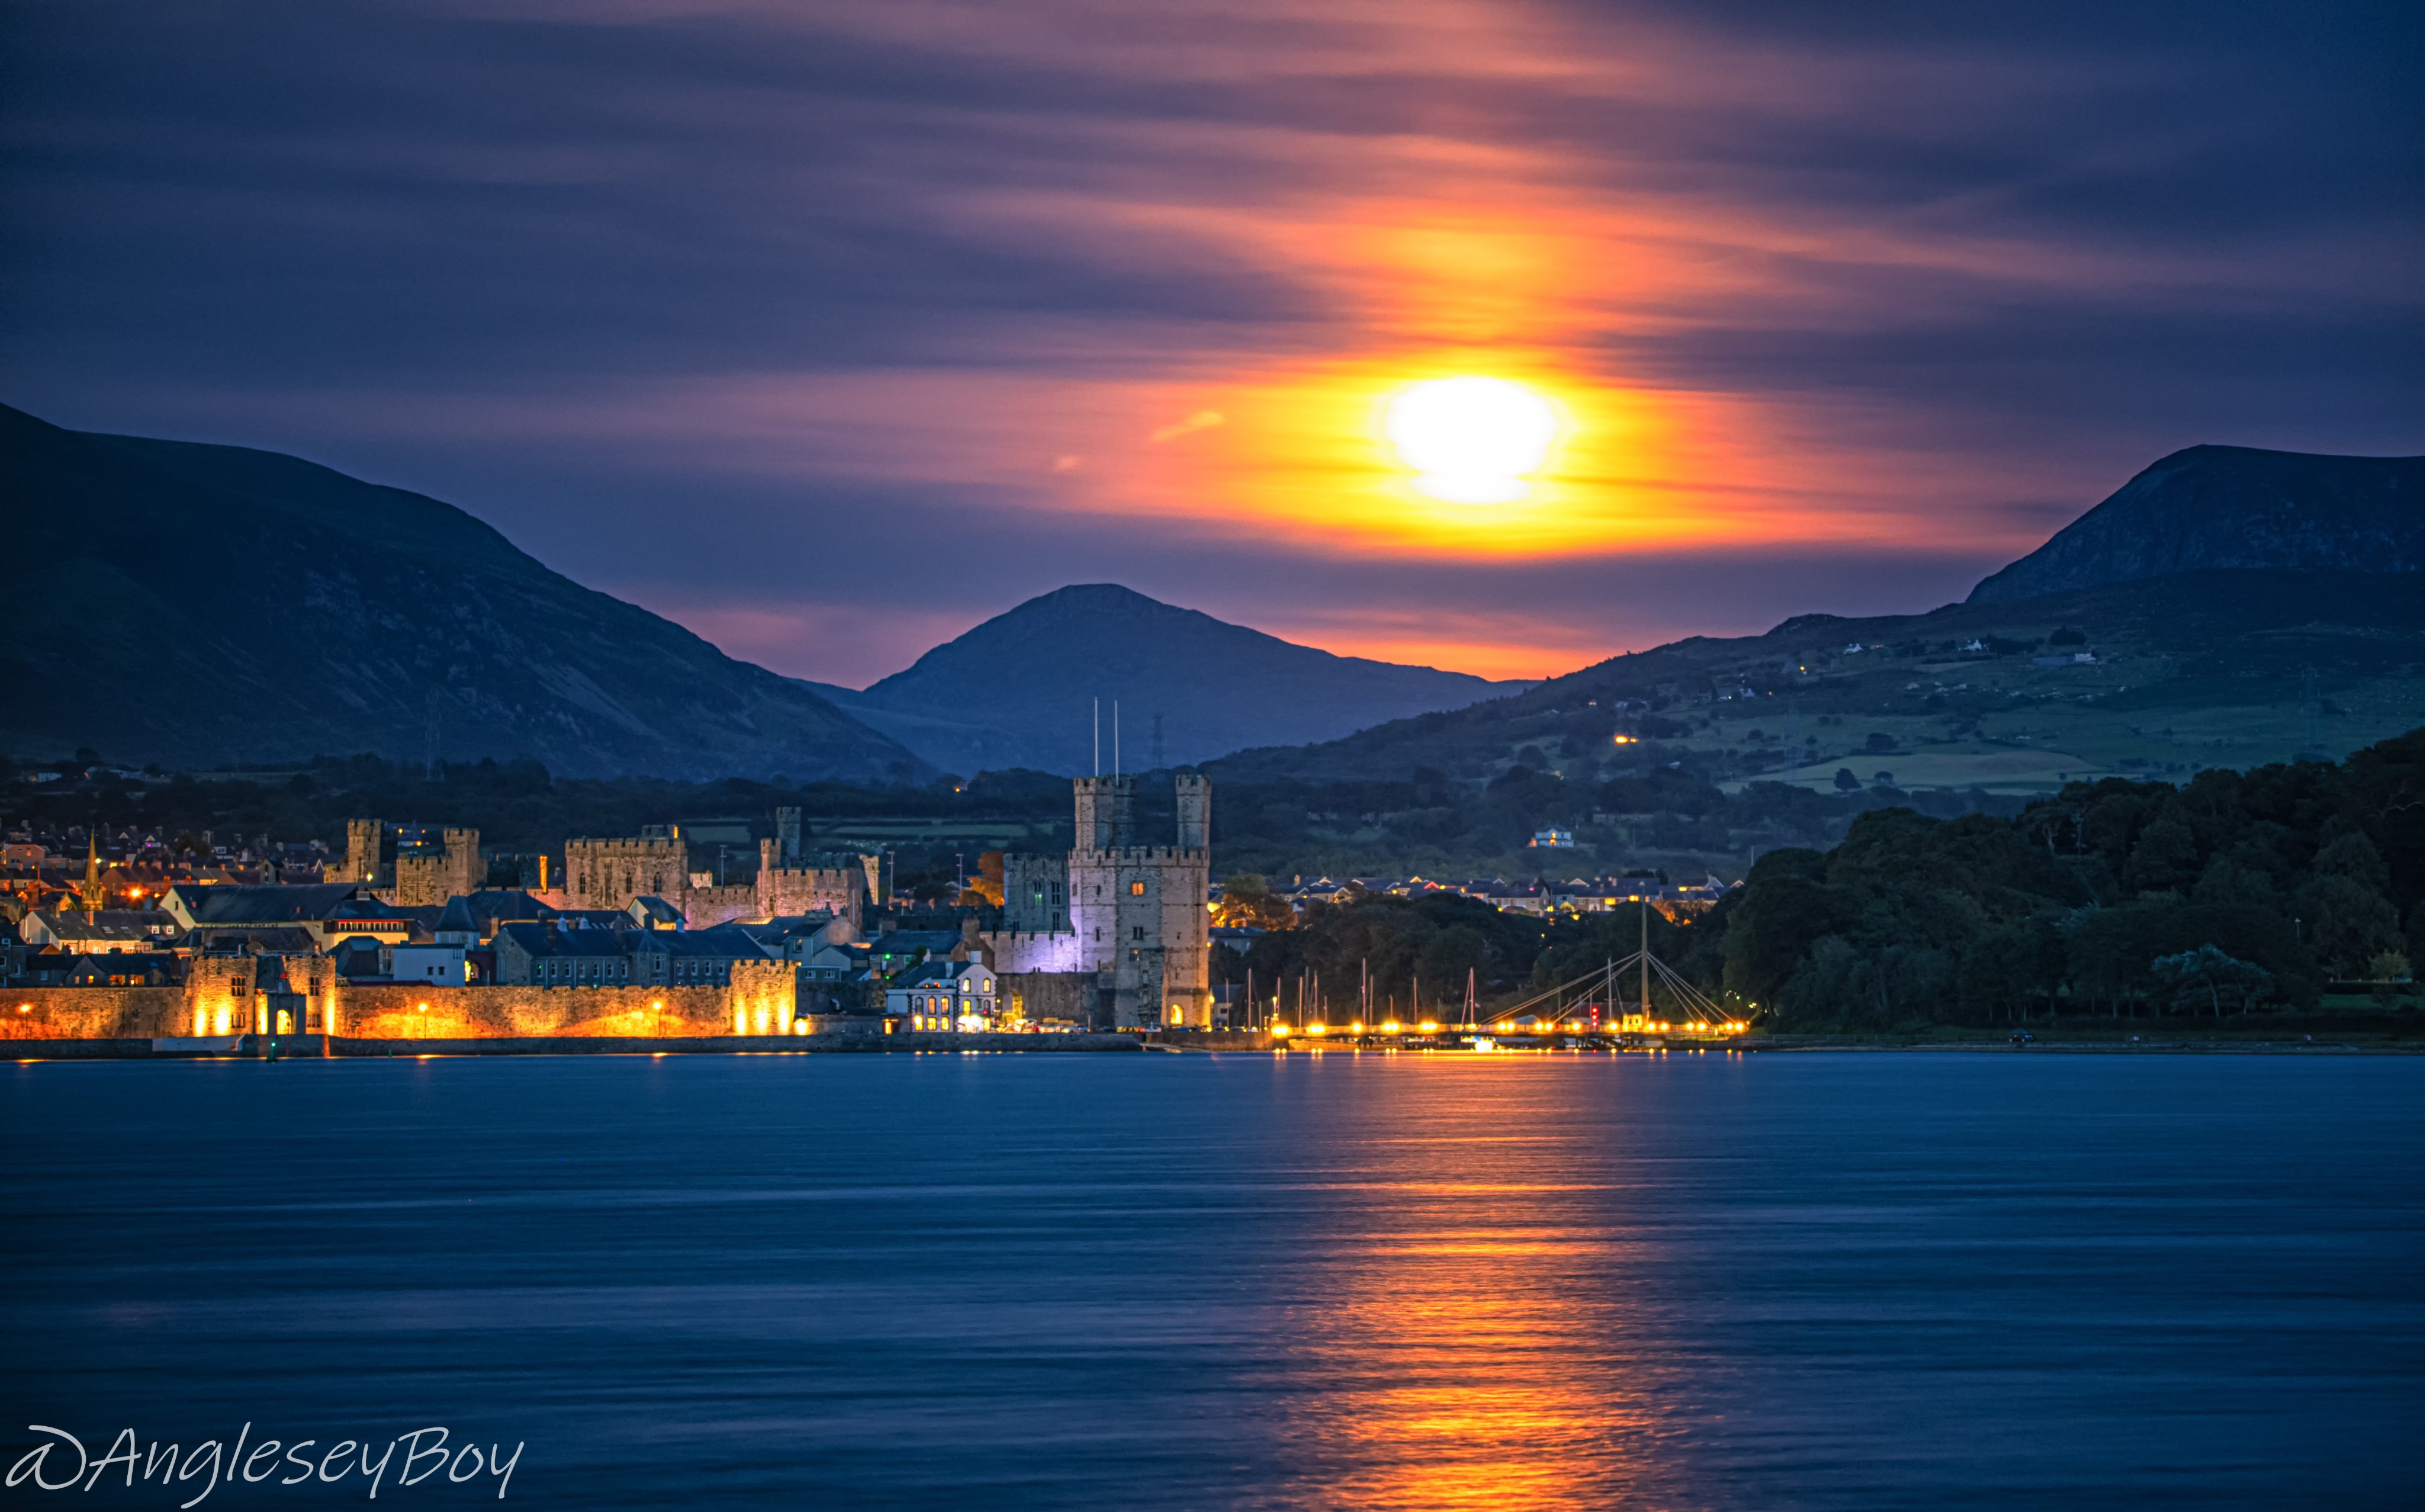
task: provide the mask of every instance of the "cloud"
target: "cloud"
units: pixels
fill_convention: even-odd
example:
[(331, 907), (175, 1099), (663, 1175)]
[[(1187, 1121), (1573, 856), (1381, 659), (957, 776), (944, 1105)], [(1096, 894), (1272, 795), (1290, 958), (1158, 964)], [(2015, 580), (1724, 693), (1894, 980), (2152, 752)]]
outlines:
[[(787, 669), (854, 677), (898, 669), (935, 626), (903, 596), (797, 565), (832, 549), (981, 561), (966, 623), (1070, 579), (1109, 578), (1333, 644), (1515, 669), (1805, 608), (1927, 608), (2178, 445), (2209, 441), (2374, 453), (2425, 451), (2418, 33), (2402, 8), (2053, 4), (2029, 8), (1353, 0), (1334, 4), (714, 0), (394, 0), (374, 5), (106, 3), (18, 8), (0, 67), (0, 189), (8, 199), (0, 379), (10, 401), (68, 423), (275, 446), (463, 502), (566, 571), (623, 588)], [(1568, 402), (1578, 428), (1546, 509), (1435, 518), (1404, 499), (1366, 428), (1373, 395), (1421, 372), (1520, 369)]]
[(1159, 443), (1224, 425), (1226, 419), (1220, 412), (1210, 410), (1198, 410), (1179, 421), (1159, 426), (1148, 433), (1148, 441)]

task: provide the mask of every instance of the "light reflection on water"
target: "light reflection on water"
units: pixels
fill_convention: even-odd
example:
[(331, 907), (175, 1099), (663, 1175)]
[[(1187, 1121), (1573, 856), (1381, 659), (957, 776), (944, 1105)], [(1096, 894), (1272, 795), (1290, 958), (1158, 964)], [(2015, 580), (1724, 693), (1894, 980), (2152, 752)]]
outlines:
[[(1615, 1087), (1605, 1075), (1557, 1075), (1455, 1063), (1401, 1070), (1388, 1119), (1331, 1135), (1322, 1150), (1334, 1181), (1331, 1223), (1306, 1263), (1324, 1284), (1292, 1297), (1290, 1375), (1319, 1406), (1293, 1416), (1281, 1441), (1293, 1472), (1280, 1499), (1304, 1504), (1385, 1508), (1600, 1506), (1663, 1483), (1656, 1405), (1643, 1361), (1657, 1349), (1625, 1304), (1625, 1292), (1660, 1269), (1659, 1250), (1626, 1221), (1620, 1158), (1575, 1132)], [(1372, 1067), (1330, 1058), (1301, 1070), (1314, 1077), (1370, 1074)]]
[[(541, 1504), (955, 1507), (1840, 1507), (2402, 1504), (2418, 1483), (2425, 1135), (2415, 1114), (2425, 1061), (1903, 1056), (1446, 1059), (1445, 1057), (777, 1057), (11, 1067), (0, 1101), (8, 1169), (5, 1418), (194, 1438), (246, 1419), (331, 1438), (443, 1422), (531, 1442), (512, 1500)], [(257, 1488), (211, 1504), (277, 1505)]]

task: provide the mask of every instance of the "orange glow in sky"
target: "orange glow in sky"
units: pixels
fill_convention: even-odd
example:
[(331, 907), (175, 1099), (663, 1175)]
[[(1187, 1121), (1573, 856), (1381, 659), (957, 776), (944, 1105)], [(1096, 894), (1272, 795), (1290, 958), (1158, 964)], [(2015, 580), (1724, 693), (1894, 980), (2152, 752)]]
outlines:
[[(459, 502), (572, 577), (664, 613), (776, 671), (862, 686), (985, 619), (1072, 582), (1110, 582), (1323, 649), (1502, 676), (1548, 676), (1690, 634), (1755, 634), (1797, 612), (1915, 613), (1959, 596), (2161, 457), (2198, 442), (2403, 456), (2421, 446), (2401, 332), (2414, 307), (2414, 219), (2385, 196), (2413, 110), (2366, 26), (2284, 49), (2274, 21), (2219, 12), (2192, 38), (2139, 18), (1926, 7), (1890, 26), (1836, 10), (1443, 0), (768, 4), (762, 0), (486, 0), (472, 6), (318, 8), (355, 41), (318, 51), (268, 24), (177, 30), (150, 66), (225, 75), (223, 109), (157, 86), (89, 20), (93, 58), (28, 99), (26, 185), (43, 187), (10, 398), (78, 426), (270, 446)], [(422, 47), (479, 58), (493, 11), (569, 46), (544, 69), (422, 67)], [(972, 564), (948, 595), (797, 564), (894, 560), (904, 550)], [(1406, 407), (1453, 382), (1499, 385), (1497, 420), (1457, 439)], [(293, 100), (309, 129), (267, 128), (244, 101)], [(266, 343), (232, 363), (222, 322)], [(139, 271), (174, 298), (127, 304)], [(515, 109), (470, 108), (510, 77)]]

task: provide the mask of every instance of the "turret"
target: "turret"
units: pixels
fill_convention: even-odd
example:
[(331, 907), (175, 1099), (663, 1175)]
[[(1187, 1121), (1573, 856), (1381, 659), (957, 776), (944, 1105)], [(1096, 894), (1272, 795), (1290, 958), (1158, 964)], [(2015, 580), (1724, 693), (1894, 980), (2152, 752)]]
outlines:
[(1074, 780), (1076, 812), (1075, 847), (1081, 850), (1109, 851), (1129, 845), (1132, 832), (1134, 778), (1096, 776)]
[(1176, 779), (1177, 844), (1181, 850), (1204, 850), (1209, 848), (1210, 780), (1198, 773), (1181, 773)]
[(356, 819), (347, 822), (347, 870), (345, 880), (373, 889), (380, 883), (381, 857), (384, 825), (377, 819)]

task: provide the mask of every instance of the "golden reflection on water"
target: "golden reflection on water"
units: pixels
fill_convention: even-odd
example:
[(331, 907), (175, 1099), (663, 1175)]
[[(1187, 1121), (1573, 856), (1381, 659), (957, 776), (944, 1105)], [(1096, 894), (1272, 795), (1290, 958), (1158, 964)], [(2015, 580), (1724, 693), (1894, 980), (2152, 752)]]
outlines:
[(1584, 1074), (1533, 1078), (1545, 1100), (1525, 1109), (1540, 1134), (1510, 1135), (1507, 1079), (1484, 1069), (1431, 1065), (1396, 1075), (1369, 1111), (1369, 1133), (1334, 1146), (1322, 1200), (1335, 1212), (1322, 1252), (1308, 1258), (1315, 1281), (1294, 1298), (1300, 1332), (1290, 1373), (1317, 1383), (1286, 1425), (1285, 1440), (1301, 1470), (1288, 1504), (1366, 1508), (1605, 1508), (1675, 1476), (1658, 1454), (1663, 1430), (1643, 1309), (1626, 1299), (1657, 1285), (1655, 1246), (1623, 1224), (1624, 1200), (1611, 1151), (1587, 1148), (1594, 1135), (1558, 1132), (1561, 1101), (1616, 1094), (1615, 1080)]

